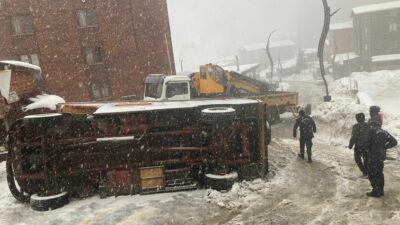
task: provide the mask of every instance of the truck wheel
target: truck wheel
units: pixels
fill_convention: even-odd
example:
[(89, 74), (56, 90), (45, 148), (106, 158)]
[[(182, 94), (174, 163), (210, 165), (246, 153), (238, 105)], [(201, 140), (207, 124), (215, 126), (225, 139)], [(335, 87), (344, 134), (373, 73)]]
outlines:
[(229, 123), (233, 122), (236, 118), (236, 113), (235, 109), (228, 107), (216, 107), (212, 108), (208, 108), (201, 111), (201, 118), (202, 122), (204, 122), (208, 124), (225, 123)]
[(230, 190), (235, 182), (238, 180), (238, 174), (235, 172), (234, 172), (227, 174), (223, 175), (211, 174), (206, 174), (205, 177), (206, 187), (219, 191), (224, 190)]
[(15, 138), (14, 136), (17, 131), (22, 125), (22, 121), (20, 120), (18, 121), (17, 121), (11, 126), (9, 130), (9, 134), (6, 139), (6, 145), (5, 145), (7, 152), (6, 167), (7, 181), (9, 189), (11, 193), (17, 201), (24, 203), (28, 203), (30, 200), (30, 196), (24, 192), (18, 184), (18, 182), (15, 178), (14, 168), (13, 163), (13, 158), (14, 147), (13, 143), (16, 142)]
[(63, 193), (56, 195), (51, 196), (41, 197), (37, 195), (36, 194), (31, 196), (30, 203), (32, 209), (38, 211), (46, 211), (56, 209), (62, 207), (67, 204), (69, 203), (69, 196), (67, 192), (63, 192)]
[(15, 180), (14, 171), (12, 163), (11, 151), (9, 150), (8, 152), (6, 164), (6, 169), (8, 186), (11, 193), (17, 201), (24, 203), (28, 203), (30, 200), (30, 196), (23, 192), (17, 185), (18, 182)]

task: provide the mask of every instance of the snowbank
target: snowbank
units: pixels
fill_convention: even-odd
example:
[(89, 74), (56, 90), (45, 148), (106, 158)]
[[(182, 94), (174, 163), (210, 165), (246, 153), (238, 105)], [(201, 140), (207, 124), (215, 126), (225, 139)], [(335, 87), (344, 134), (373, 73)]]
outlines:
[[(361, 112), (365, 113), (368, 120), (369, 114), (368, 110), (370, 106), (375, 104), (372, 96), (377, 96), (382, 92), (386, 90), (391, 86), (400, 82), (400, 71), (377, 71), (379, 72), (367, 73), (368, 72), (352, 73), (351, 78), (347, 77), (335, 81), (330, 84), (331, 93), (333, 100), (329, 102), (322, 103), (313, 110), (313, 116), (320, 122), (332, 128), (328, 131), (326, 138), (330, 139), (331, 143), (335, 145), (344, 144), (343, 139), (347, 140), (350, 134), (352, 126), (356, 123), (355, 114)], [(387, 130), (400, 140), (400, 117), (394, 115), (386, 114), (384, 119), (383, 128)], [(356, 95), (352, 93), (354, 86), (358, 86), (359, 93)], [(382, 107), (384, 112), (386, 110)]]
[[(400, 82), (400, 70), (396, 70), (398, 71), (379, 71), (370, 73), (366, 72), (362, 72), (352, 73), (351, 78), (357, 81), (359, 91), (367, 93), (372, 96), (377, 95), (391, 86), (395, 84)], [(343, 79), (347, 79), (348, 81), (348, 78), (341, 78)]]

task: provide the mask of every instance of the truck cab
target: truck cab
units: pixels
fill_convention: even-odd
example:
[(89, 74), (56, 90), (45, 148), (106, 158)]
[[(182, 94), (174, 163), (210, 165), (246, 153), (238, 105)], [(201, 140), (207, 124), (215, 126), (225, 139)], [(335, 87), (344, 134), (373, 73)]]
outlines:
[(182, 75), (178, 75), (168, 76), (161, 74), (151, 74), (146, 77), (145, 81), (144, 96), (144, 100), (149, 101), (177, 100), (191, 100), (191, 80), (188, 76)]

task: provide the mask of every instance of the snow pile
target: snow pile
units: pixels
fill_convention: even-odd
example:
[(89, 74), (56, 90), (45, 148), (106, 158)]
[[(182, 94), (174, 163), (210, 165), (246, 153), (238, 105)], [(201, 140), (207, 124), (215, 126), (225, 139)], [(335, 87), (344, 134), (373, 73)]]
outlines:
[(330, 82), (329, 86), (331, 93), (336, 94), (348, 94), (354, 90), (358, 90), (359, 93), (363, 93), (363, 99), (366, 95), (373, 96), (378, 96), (382, 92), (386, 90), (394, 84), (400, 83), (400, 70), (396, 71), (379, 71), (370, 73), (366, 72), (357, 72), (353, 73), (350, 77), (345, 77), (337, 80), (333, 82)]
[(315, 79), (313, 75), (307, 71), (305, 71), (305, 73), (296, 74), (288, 76), (289, 77), (284, 78), (285, 81), (299, 81), (310, 82), (315, 81)]
[[(321, 124), (328, 127), (328, 129), (324, 128), (323, 133), (326, 137), (325, 138), (333, 145), (345, 145), (344, 140), (347, 140), (351, 133), (352, 126), (356, 123), (355, 114), (362, 112), (368, 115), (368, 108), (364, 105), (357, 104), (357, 100), (353, 97), (344, 95), (337, 94), (332, 96), (333, 98), (331, 102), (326, 102), (322, 103), (316, 107), (313, 111), (313, 116), (317, 122), (317, 124)], [(322, 133), (317, 131), (319, 134)]]
[(56, 108), (57, 104), (64, 103), (65, 103), (65, 100), (64, 99), (60, 97), (55, 95), (51, 95), (43, 94), (44, 95), (39, 95), (33, 98), (30, 98), (30, 101), (34, 102), (28, 105), (23, 108), (24, 110), (25, 111), (43, 108), (47, 108), (51, 110), (56, 110)]
[(290, 87), (290, 84), (289, 84), (285, 82), (279, 82), (279, 85), (277, 89), (279, 91), (288, 91)]
[[(400, 71), (379, 71), (371, 73), (364, 72), (352, 74), (352, 78), (346, 77), (335, 81), (330, 84), (330, 88), (332, 97), (332, 101), (322, 103), (313, 110), (313, 115), (317, 121), (331, 127), (328, 131), (327, 138), (335, 145), (343, 144), (343, 137), (347, 140), (351, 132), (352, 126), (356, 123), (355, 114), (362, 112), (365, 113), (367, 120), (369, 117), (368, 107), (375, 104), (371, 96), (375, 96), (387, 89), (392, 85), (400, 82)], [(384, 119), (383, 128), (387, 130), (400, 140), (400, 117), (398, 116), (386, 114)], [(358, 86), (359, 93), (356, 95), (352, 94), (353, 85)], [(383, 110), (384, 112), (384, 106), (382, 106)]]
[(215, 204), (222, 208), (233, 209), (244, 208), (249, 206), (253, 201), (257, 200), (260, 196), (260, 191), (267, 190), (270, 186), (272, 184), (261, 179), (257, 179), (252, 181), (245, 181), (234, 184), (232, 188), (229, 192), (221, 192), (213, 190), (208, 190), (206, 196), (207, 202)]

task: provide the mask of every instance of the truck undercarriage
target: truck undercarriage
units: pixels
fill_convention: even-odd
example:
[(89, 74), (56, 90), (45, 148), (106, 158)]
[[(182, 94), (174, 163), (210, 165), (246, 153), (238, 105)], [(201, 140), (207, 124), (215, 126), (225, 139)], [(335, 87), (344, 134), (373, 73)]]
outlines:
[(103, 196), (186, 190), (205, 186), (217, 189), (226, 189), (237, 179), (247, 179), (262, 176), (267, 170), (266, 145), (269, 139), (266, 124), (266, 105), (256, 100), (244, 99), (225, 99), (221, 100), (206, 100), (166, 102), (131, 102), (100, 104), (62, 104), (57, 113), (26, 116), (16, 122), (10, 127), (8, 141), (6, 146), (8, 151), (7, 170), (9, 188), (16, 199), (23, 202), (31, 202), (32, 209), (45, 210), (58, 207), (62, 202), (66, 203), (68, 196), (82, 197), (97, 193)]

